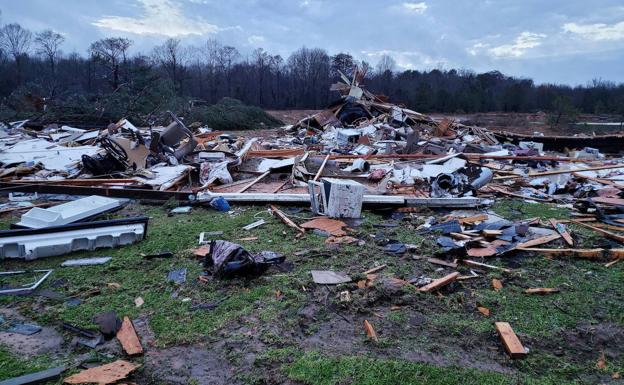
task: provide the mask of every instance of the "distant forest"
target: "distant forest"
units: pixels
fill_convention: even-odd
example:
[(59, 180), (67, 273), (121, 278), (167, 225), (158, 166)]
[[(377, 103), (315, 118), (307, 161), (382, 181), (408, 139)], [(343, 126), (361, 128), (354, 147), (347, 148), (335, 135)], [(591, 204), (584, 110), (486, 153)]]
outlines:
[(168, 39), (145, 54), (130, 54), (133, 42), (125, 38), (107, 38), (93, 42), (84, 54), (63, 52), (64, 37), (51, 30), (32, 32), (15, 23), (0, 26), (0, 120), (45, 116), (49, 118), (115, 120), (123, 116), (143, 119), (151, 114), (169, 109), (181, 112), (215, 103), (226, 96), (267, 109), (322, 109), (338, 97), (338, 93), (329, 91), (330, 85), (340, 79), (340, 71), (350, 77), (355, 64), (369, 68), (364, 84), (371, 92), (388, 96), (390, 100), (421, 112), (467, 113), (497, 111), (510, 112), (558, 111), (562, 113), (606, 113), (624, 115), (624, 85), (595, 79), (586, 86), (574, 87), (550, 84), (537, 85), (530, 79), (511, 77), (496, 71), (478, 74), (467, 70), (456, 70), (398, 71), (393, 58), (385, 56), (373, 66), (355, 60), (348, 52), (331, 55), (322, 48), (301, 48), (285, 59), (259, 48), (249, 55), (243, 55), (235, 48), (211, 39), (199, 47), (187, 46), (179, 39)]

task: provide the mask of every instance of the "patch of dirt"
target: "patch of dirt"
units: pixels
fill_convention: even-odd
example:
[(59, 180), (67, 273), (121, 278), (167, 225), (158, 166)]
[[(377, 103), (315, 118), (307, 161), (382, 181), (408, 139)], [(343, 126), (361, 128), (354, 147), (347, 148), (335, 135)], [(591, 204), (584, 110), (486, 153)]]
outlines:
[[(596, 325), (584, 324), (580, 324), (574, 329), (562, 331), (556, 338), (543, 341), (539, 349), (550, 351), (559, 356), (570, 356), (565, 359), (578, 363), (597, 361), (600, 355), (604, 354), (606, 359), (617, 360), (624, 357), (624, 350), (621, 349), (624, 344), (624, 327), (610, 323), (601, 323)], [(541, 344), (537, 340), (535, 344)]]
[[(64, 355), (66, 351), (63, 337), (52, 327), (39, 325), (43, 330), (30, 336), (14, 333), (0, 332), (0, 345), (6, 346), (11, 352), (20, 357), (32, 357), (43, 354), (48, 354), (52, 356), (57, 356)], [(23, 323), (36, 324), (36, 323), (21, 316), (15, 309), (7, 308), (1, 308), (0, 314), (4, 319)]]
[(224, 353), (217, 344), (207, 345), (200, 344), (191, 346), (178, 346), (165, 349), (153, 349), (145, 353), (144, 367), (142, 371), (143, 381), (139, 380), (139, 383), (187, 384), (194, 380), (197, 384), (206, 385), (237, 384), (233, 377), (235, 373), (233, 368), (225, 357)]

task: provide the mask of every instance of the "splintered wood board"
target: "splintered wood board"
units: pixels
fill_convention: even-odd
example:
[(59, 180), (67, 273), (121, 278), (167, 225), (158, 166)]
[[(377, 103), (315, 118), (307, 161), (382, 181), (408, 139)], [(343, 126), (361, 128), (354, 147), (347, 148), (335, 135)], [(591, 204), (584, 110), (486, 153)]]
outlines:
[(525, 349), (515, 333), (509, 323), (505, 322), (495, 322), (495, 326), (497, 331), (506, 350), (510, 357), (514, 359), (526, 357), (527, 353)]

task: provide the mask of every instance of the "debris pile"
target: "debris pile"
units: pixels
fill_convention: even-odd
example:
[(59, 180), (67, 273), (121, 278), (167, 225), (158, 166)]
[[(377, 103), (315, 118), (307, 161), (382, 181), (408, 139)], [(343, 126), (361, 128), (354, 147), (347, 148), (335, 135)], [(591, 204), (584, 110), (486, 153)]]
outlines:
[[(495, 196), (512, 196), (534, 201), (546, 201), (567, 204), (594, 197), (606, 186), (619, 191), (618, 181), (624, 177), (624, 164), (620, 158), (614, 158), (612, 141), (606, 144), (604, 138), (587, 137), (582, 140), (536, 136), (517, 137), (447, 119), (437, 119), (389, 102), (385, 96), (371, 94), (361, 83), (366, 73), (358, 69), (351, 80), (345, 77), (330, 88), (341, 95), (328, 109), (307, 117), (293, 125), (279, 130), (277, 135), (251, 138), (216, 132), (197, 124), (187, 126), (181, 118), (169, 111), (167, 126), (137, 127), (125, 119), (98, 130), (85, 130), (73, 127), (52, 125), (38, 131), (30, 128), (27, 121), (11, 123), (0, 139), (1, 186), (17, 191), (68, 193), (163, 200), (171, 198), (209, 202), (220, 197), (229, 202), (312, 204), (315, 212), (332, 217), (357, 217), (361, 205), (380, 205), (446, 207), (473, 207), (486, 204)], [(552, 143), (583, 144), (577, 147), (565, 147), (565, 153), (551, 151), (562, 147)], [(339, 207), (346, 199), (355, 201), (351, 207)], [(218, 209), (228, 209), (221, 201), (212, 203)], [(14, 205), (4, 209), (21, 209)]]

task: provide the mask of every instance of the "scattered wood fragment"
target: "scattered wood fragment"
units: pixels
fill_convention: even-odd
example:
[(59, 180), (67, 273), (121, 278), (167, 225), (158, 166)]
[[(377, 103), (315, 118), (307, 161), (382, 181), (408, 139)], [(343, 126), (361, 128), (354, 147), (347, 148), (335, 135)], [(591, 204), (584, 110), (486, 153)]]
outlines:
[(235, 239), (238, 241), (253, 241), (258, 239), (258, 237), (243, 237), (245, 238), (241, 238)]
[(471, 260), (463, 260), (462, 262), (467, 265), (470, 266), (480, 268), (484, 268), (498, 270), (503, 271), (507, 273), (511, 273), (513, 271), (510, 269), (504, 268), (479, 262)]
[(117, 333), (116, 337), (120, 342), (125, 352), (129, 355), (135, 355), (143, 353), (143, 349), (140, 342), (133, 325), (130, 319), (126, 316), (123, 320), (122, 325)]
[(457, 221), (461, 224), (473, 224), (477, 222), (481, 222), (486, 220), (490, 217), (486, 214), (479, 214), (479, 215), (468, 217), (460, 218), (456, 218)]
[(559, 223), (556, 219), (551, 218), (549, 221), (550, 223), (557, 232), (561, 235), (568, 245), (573, 246), (574, 244), (573, 240), (571, 236), (563, 224)]
[(298, 231), (303, 234), (304, 232), (305, 234), (305, 229), (304, 229), (298, 225), (289, 218), (280, 210), (274, 205), (270, 205), (270, 208), (275, 215), (284, 223), (290, 227)]
[(454, 272), (441, 278), (434, 280), (429, 284), (419, 288), (419, 291), (424, 292), (429, 292), (440, 288), (447, 285), (455, 280), (460, 276), (460, 272)]
[(477, 310), (486, 317), (489, 317), (490, 315), (490, 310), (488, 308), (479, 306), (478, 308), (477, 306)]
[(619, 198), (603, 197), (594, 197), (590, 199), (595, 203), (599, 203), (609, 205), (624, 206), (624, 199)]
[(366, 333), (368, 337), (369, 338), (376, 342), (378, 342), (378, 337), (376, 332), (372, 325), (368, 320), (364, 320), (364, 326)]
[(606, 236), (607, 237), (622, 243), (624, 243), (624, 236), (607, 231), (594, 226), (589, 225), (585, 223), (574, 220), (572, 220), (572, 222), (578, 225), (591, 229), (596, 232)]
[(536, 238), (516, 245), (515, 249), (522, 249), (529, 248), (540, 245), (545, 244), (557, 239), (561, 238), (561, 234), (553, 234), (547, 236)]
[(365, 275), (372, 274), (381, 270), (387, 267), (387, 265), (385, 264), (378, 266), (370, 269), (362, 273), (363, 274)]
[(615, 259), (605, 264), (604, 266), (608, 268), (614, 265), (622, 259)]
[(313, 179), (313, 181), (318, 181), (318, 180), (322, 174), (323, 171), (328, 160), (329, 160), (330, 154), (327, 154), (327, 155), (324, 159), (315, 176)]
[(616, 164), (614, 165), (600, 166), (583, 168), (574, 170), (556, 170), (541, 172), (533, 173), (529, 173), (529, 177), (545, 176), (552, 175), (564, 174), (569, 173), (575, 173), (587, 171), (604, 170), (609, 169), (624, 168), (624, 164)]
[(457, 268), (457, 263), (451, 262), (450, 262), (436, 258), (427, 258), (427, 261), (430, 263), (444, 266), (452, 268)]
[(270, 174), (271, 170), (267, 170), (262, 174), (253, 180), (253, 181), (246, 185), (237, 192), (238, 193), (242, 193), (249, 189), (251, 187)]
[(591, 259), (604, 258), (615, 258), (620, 259), (624, 258), (624, 248), (612, 249), (604, 249), (600, 248), (590, 249), (573, 249), (569, 248), (561, 249), (533, 248), (523, 248), (522, 251), (527, 251), (541, 253), (548, 255), (561, 255), (571, 257), (587, 258)]
[(489, 230), (485, 229), (487, 230), (482, 230), (483, 237), (494, 238), (503, 234), (503, 231), (501, 230)]
[(501, 290), (503, 287), (503, 285), (501, 281), (497, 279), (493, 278), (495, 279), (492, 279), (492, 285), (495, 290)]
[(497, 252), (496, 247), (492, 246), (493, 245), (489, 245), (486, 247), (480, 247), (467, 249), (467, 255), (471, 257), (487, 257), (492, 256), (497, 254)]
[(68, 384), (74, 384), (95, 383), (100, 385), (104, 385), (114, 383), (127, 377), (130, 373), (138, 368), (139, 366), (124, 360), (118, 360), (111, 363), (96, 367), (84, 370), (65, 379), (64, 382)]
[(299, 226), (305, 229), (317, 229), (322, 230), (334, 236), (342, 236), (347, 235), (346, 231), (342, 228), (346, 227), (346, 223), (342, 221), (337, 220), (324, 217), (320, 217), (306, 222)]
[(529, 288), (524, 291), (525, 294), (545, 294), (558, 293), (560, 290), (556, 288)]
[(515, 333), (509, 323), (505, 322), (495, 322), (495, 327), (507, 352), (512, 359), (522, 358), (526, 357), (527, 353), (525, 349)]

